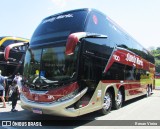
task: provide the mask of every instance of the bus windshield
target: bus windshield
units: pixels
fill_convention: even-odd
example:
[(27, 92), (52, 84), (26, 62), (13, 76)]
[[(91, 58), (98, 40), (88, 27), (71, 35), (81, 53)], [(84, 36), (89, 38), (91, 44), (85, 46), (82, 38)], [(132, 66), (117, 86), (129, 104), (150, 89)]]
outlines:
[(43, 44), (51, 42), (54, 42), (54, 40), (62, 40), (63, 36), (64, 37), (66, 38), (70, 33), (78, 32), (82, 32), (84, 29), (85, 20), (87, 16), (87, 11), (85, 10), (80, 10), (82, 11), (69, 12), (63, 13), (56, 15), (51, 16), (46, 18), (43, 20), (42, 21), (35, 31), (31, 39), (30, 45), (34, 45), (43, 43)]
[(75, 52), (73, 55), (67, 56), (65, 53), (65, 46), (59, 46), (57, 47), (50, 47), (46, 48), (32, 49), (30, 47), (26, 53), (26, 55), (24, 65), (24, 73), (25, 77), (29, 83), (33, 84), (40, 83), (44, 85), (45, 84), (49, 85), (48, 86), (47, 88), (50, 88), (54, 86), (55, 83), (57, 87), (58, 83), (59, 84), (70, 81), (74, 80), (76, 75), (76, 69), (77, 55), (77, 51), (78, 49), (76, 48)]

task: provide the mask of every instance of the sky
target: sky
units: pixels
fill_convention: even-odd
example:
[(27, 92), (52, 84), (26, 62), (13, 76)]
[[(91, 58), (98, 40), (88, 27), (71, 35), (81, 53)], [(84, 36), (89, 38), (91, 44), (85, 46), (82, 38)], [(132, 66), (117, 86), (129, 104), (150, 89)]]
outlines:
[(155, 47), (160, 47), (160, 0), (0, 0), (0, 36), (16, 36), (30, 39), (34, 31), (43, 18), (51, 15), (69, 10), (77, 9), (82, 8), (94, 8), (104, 13), (120, 26), (127, 32), (135, 39), (146, 48)]

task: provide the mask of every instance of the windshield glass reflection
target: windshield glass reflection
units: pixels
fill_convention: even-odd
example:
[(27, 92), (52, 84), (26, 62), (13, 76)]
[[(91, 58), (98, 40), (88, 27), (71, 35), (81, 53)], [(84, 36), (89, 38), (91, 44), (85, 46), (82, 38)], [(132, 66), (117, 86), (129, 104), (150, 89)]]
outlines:
[(61, 47), (53, 47), (38, 49), (29, 49), (26, 54), (24, 66), (24, 76), (27, 82), (29, 82), (33, 84), (37, 83), (46, 84), (60, 83), (61, 82), (72, 80), (75, 78), (76, 74), (76, 70), (77, 54), (77, 50), (79, 49), (76, 49), (74, 54), (69, 56), (65, 54), (65, 47), (63, 46), (59, 46)]

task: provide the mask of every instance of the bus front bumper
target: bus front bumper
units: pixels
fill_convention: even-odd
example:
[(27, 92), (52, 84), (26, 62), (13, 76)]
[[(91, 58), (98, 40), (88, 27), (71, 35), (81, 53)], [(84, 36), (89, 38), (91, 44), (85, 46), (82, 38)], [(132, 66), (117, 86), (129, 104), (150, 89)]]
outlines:
[(24, 95), (21, 95), (20, 97), (21, 103), (21, 107), (24, 109), (32, 111), (35, 113), (43, 114), (56, 115), (61, 116), (74, 117), (79, 116), (79, 109), (72, 108), (68, 108), (68, 107), (76, 102), (87, 92), (88, 88), (86, 88), (84, 89), (74, 97), (70, 99), (63, 101), (57, 101), (50, 103), (40, 103), (28, 100)]

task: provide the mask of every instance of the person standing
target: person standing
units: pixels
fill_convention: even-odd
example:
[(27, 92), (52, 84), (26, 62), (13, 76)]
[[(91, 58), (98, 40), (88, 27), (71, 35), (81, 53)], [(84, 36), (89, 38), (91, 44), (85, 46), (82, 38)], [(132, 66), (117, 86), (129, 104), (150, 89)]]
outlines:
[(3, 108), (6, 108), (6, 105), (4, 97), (5, 95), (5, 86), (6, 88), (5, 78), (1, 75), (2, 71), (0, 69), (0, 97), (3, 103)]
[(18, 110), (15, 109), (17, 102), (17, 101), (19, 98), (19, 89), (16, 81), (15, 80), (12, 82), (12, 86), (10, 87), (10, 91), (13, 91), (11, 93), (12, 107), (11, 111), (14, 112)]
[(22, 76), (21, 78), (20, 73), (17, 73), (14, 79), (12, 80), (15, 81), (16, 81), (20, 92), (21, 92), (22, 85), (21, 80), (22, 82)]

